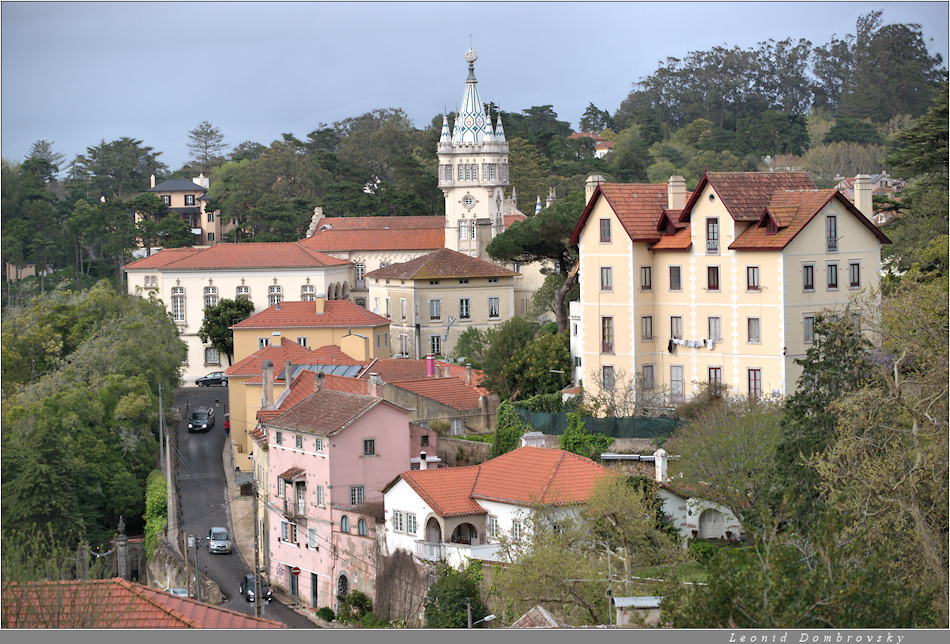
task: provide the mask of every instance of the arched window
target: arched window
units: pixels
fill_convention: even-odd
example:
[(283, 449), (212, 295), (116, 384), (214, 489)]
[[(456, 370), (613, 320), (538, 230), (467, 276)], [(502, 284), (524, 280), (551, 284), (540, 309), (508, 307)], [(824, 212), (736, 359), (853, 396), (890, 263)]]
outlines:
[(358, 524), (358, 532), (359, 536), (367, 536), (367, 525), (365, 519), (359, 519)]
[(338, 597), (344, 597), (348, 594), (348, 590), (349, 586), (347, 577), (345, 575), (341, 574), (338, 579)]
[(341, 532), (345, 533), (349, 533), (349, 521), (348, 517), (344, 515), (341, 519), (340, 526)]

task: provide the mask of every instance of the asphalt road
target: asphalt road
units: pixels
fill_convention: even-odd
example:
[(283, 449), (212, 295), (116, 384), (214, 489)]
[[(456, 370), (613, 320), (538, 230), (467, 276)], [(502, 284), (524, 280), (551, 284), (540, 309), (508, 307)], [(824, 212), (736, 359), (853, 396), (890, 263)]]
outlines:
[[(222, 460), (225, 437), (223, 416), (228, 394), (227, 387), (186, 387), (176, 391), (176, 404), (181, 413), (181, 420), (178, 424), (179, 477), (183, 510), (183, 530), (198, 537), (197, 561), (198, 569), (218, 584), (225, 597), (221, 607), (251, 615), (255, 614), (253, 603), (248, 603), (239, 592), (240, 579), (252, 570), (235, 548), (232, 554), (209, 554), (205, 539), (211, 527), (223, 526), (233, 535), (229, 520), (226, 495), (228, 491)], [(265, 608), (264, 617), (284, 623), (293, 628), (316, 628), (315, 624), (274, 599)], [(215, 425), (206, 433), (189, 433), (186, 420), (197, 406), (213, 406), (216, 399), (221, 405), (216, 410)], [(195, 550), (189, 549), (190, 562), (194, 566)]]

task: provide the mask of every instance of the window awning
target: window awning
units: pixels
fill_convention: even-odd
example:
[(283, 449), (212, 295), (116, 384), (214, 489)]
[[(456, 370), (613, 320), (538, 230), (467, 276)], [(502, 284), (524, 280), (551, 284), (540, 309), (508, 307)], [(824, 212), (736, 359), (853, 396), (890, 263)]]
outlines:
[(291, 482), (295, 482), (299, 480), (303, 480), (305, 477), (305, 469), (298, 467), (292, 467), (279, 475), (278, 478)]

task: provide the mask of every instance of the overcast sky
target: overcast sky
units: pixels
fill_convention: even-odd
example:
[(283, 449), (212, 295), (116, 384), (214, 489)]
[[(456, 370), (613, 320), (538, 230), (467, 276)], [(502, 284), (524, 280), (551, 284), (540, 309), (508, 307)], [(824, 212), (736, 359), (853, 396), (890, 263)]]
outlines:
[(416, 127), (425, 127), (435, 115), (458, 107), (467, 73), (463, 55), (470, 45), (479, 53), (476, 68), (481, 98), (511, 112), (546, 103), (575, 128), (589, 102), (614, 113), (637, 80), (654, 72), (660, 60), (722, 45), (747, 49), (766, 39), (806, 38), (816, 46), (853, 32), (858, 16), (881, 9), (885, 23), (920, 23), (931, 52), (948, 59), (948, 2), (459, 2), (10, 2), (2, 2), (2, 75), (2, 157), (21, 162), (35, 140), (48, 139), (69, 161), (91, 146), (128, 135), (163, 153), (158, 157), (174, 171), (188, 161), (187, 133), (205, 119), (221, 129), (230, 145), (250, 140), (266, 145), (287, 132), (302, 138), (319, 126), (387, 106), (404, 108)]

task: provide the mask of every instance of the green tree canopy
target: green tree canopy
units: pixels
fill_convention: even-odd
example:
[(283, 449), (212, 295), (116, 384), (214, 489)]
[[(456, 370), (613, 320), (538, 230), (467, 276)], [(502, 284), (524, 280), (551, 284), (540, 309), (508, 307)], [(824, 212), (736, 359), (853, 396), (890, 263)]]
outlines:
[(201, 327), (199, 328), (198, 335), (202, 342), (210, 342), (219, 352), (227, 356), (229, 365), (232, 364), (233, 352), (233, 332), (230, 327), (247, 318), (254, 312), (254, 304), (249, 299), (224, 299), (220, 300), (216, 305), (205, 308)]

